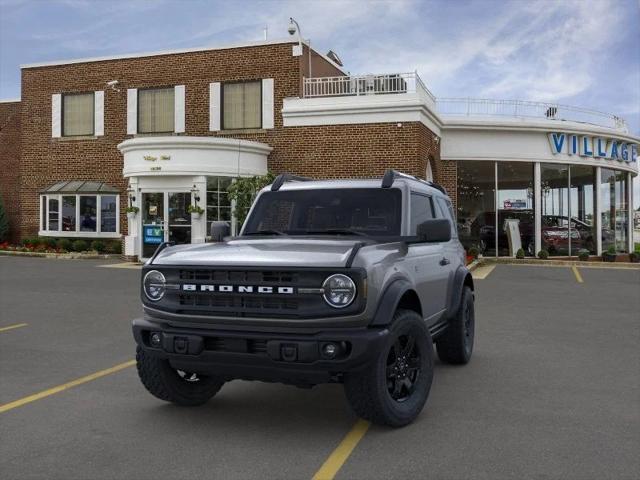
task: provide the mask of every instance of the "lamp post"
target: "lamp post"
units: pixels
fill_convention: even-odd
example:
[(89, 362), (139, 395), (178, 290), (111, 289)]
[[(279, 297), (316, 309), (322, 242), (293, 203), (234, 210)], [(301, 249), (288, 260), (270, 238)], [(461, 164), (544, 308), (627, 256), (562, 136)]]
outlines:
[[(298, 43), (301, 56), (303, 52), (302, 38), (301, 34), (301, 30), (297, 21), (290, 16), (290, 22), (288, 28), (288, 33), (293, 36), (297, 31), (298, 37)], [(312, 76), (311, 55), (310, 42), (311, 44), (310, 38), (307, 42), (308, 50), (308, 75), (310, 79)]]

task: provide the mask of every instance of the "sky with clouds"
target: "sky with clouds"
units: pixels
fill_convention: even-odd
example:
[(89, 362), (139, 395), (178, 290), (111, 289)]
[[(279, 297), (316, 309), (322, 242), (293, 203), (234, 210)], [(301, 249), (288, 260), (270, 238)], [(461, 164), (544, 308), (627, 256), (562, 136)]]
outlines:
[[(262, 40), (267, 25), (270, 40), (287, 36), (288, 17), (293, 16), (299, 23), (303, 34), (321, 53), (332, 49), (338, 53), (350, 73), (417, 71), (432, 92), (439, 97), (477, 97), (550, 101), (581, 106), (616, 114), (626, 119), (633, 134), (640, 134), (640, 0), (422, 0), (359, 1), (347, 0), (224, 0), (0, 0), (0, 99), (20, 97), (20, 64), (73, 58), (203, 46)], [(640, 201), (640, 189), (637, 181), (636, 201)]]

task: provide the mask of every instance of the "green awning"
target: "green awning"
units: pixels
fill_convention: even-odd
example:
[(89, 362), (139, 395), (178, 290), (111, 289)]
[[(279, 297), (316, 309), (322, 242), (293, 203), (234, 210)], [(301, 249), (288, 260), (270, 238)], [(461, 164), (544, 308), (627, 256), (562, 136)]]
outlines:
[(56, 183), (40, 191), (43, 194), (53, 193), (60, 194), (87, 194), (91, 193), (98, 194), (119, 194), (121, 190), (103, 182), (95, 181), (88, 181), (71, 180)]

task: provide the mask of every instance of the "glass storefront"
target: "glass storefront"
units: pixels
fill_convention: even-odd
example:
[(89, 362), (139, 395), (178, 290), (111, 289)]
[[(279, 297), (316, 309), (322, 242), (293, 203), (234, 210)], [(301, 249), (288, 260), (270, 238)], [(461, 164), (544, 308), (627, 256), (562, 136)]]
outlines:
[(496, 218), (495, 199), (495, 162), (485, 161), (458, 161), (457, 213), (459, 238), (465, 249), (477, 248), (479, 252), (486, 256), (494, 256), (496, 252), (495, 247), (495, 222)]
[(457, 194), (458, 224), (460, 239), (466, 249), (475, 247), (485, 256), (513, 256), (518, 248), (523, 248), (525, 255), (536, 255), (538, 249), (545, 249), (553, 256), (575, 256), (583, 249), (594, 255), (598, 253), (598, 235), (595, 210), (600, 202), (602, 251), (606, 252), (612, 245), (620, 253), (628, 251), (629, 211), (629, 173), (602, 168), (599, 195), (596, 186), (596, 166), (540, 163), (540, 245), (536, 247), (536, 234), (535, 163), (525, 162), (458, 161), (458, 190)]
[(617, 252), (623, 253), (628, 251), (628, 242), (629, 208), (627, 201), (628, 197), (628, 173), (602, 168), (601, 173), (600, 196), (601, 205), (602, 245), (603, 252), (607, 252), (612, 247)]
[(534, 178), (534, 168), (532, 163), (518, 162), (498, 162), (497, 167), (498, 191), (497, 205), (498, 211), (498, 256), (514, 256), (521, 247), (527, 255), (535, 255)]

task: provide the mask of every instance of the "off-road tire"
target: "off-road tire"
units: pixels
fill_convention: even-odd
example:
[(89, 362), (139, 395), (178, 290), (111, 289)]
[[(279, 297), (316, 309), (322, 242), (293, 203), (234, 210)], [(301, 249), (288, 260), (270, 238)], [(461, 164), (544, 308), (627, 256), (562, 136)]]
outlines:
[(137, 369), (141, 382), (150, 393), (159, 399), (183, 406), (197, 406), (207, 403), (220, 389), (225, 382), (214, 377), (199, 376), (197, 381), (188, 381), (179, 374), (177, 370), (171, 367), (168, 361), (148, 353), (138, 346), (136, 352)]
[(468, 363), (472, 356), (475, 330), (474, 298), (472, 290), (468, 287), (464, 287), (460, 305), (456, 314), (450, 321), (449, 325), (445, 331), (436, 341), (436, 348), (439, 359), (445, 363), (462, 365)]
[[(370, 364), (361, 370), (345, 375), (344, 384), (346, 396), (352, 408), (358, 416), (376, 424), (397, 427), (402, 427), (412, 422), (421, 412), (429, 394), (433, 378), (433, 344), (431, 336), (421, 316), (413, 311), (400, 309), (394, 315), (387, 340)], [(411, 336), (415, 339), (414, 348), (418, 358), (410, 358), (410, 363), (418, 368), (409, 374), (409, 378), (415, 378), (411, 392), (407, 392), (406, 398), (400, 400), (394, 399), (392, 390), (399, 377), (388, 378), (388, 366), (392, 371), (401, 361), (387, 363), (396, 357), (396, 345), (403, 346), (406, 351), (406, 343)]]

